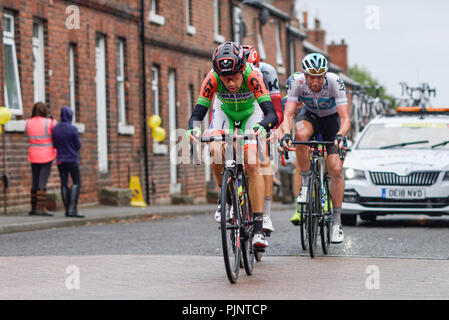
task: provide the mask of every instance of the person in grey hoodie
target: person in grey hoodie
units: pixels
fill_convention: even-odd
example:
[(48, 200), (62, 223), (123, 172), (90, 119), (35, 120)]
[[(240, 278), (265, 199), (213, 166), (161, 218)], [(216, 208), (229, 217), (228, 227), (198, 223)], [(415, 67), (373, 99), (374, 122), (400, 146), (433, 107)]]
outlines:
[[(81, 178), (79, 166), (79, 159), (78, 152), (81, 147), (81, 143), (78, 131), (76, 127), (72, 125), (73, 111), (67, 106), (61, 107), (60, 121), (53, 129), (52, 137), (53, 139), (53, 144), (57, 151), (57, 164), (61, 181), (61, 194), (65, 209), (65, 216), (70, 217), (84, 218), (84, 215), (79, 214), (77, 208), (81, 184)], [(72, 179), (72, 185), (70, 189), (68, 186), (69, 173)]]

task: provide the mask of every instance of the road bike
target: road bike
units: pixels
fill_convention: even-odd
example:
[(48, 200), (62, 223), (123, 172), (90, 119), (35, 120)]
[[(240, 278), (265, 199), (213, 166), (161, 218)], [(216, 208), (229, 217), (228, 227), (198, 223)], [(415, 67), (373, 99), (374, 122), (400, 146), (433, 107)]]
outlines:
[[(329, 254), (330, 237), (332, 221), (331, 221), (333, 212), (331, 191), (330, 188), (330, 178), (326, 169), (324, 154), (326, 146), (334, 145), (334, 141), (321, 141), (312, 140), (308, 141), (292, 141), (292, 145), (306, 145), (310, 147), (310, 176), (307, 188), (307, 193), (306, 202), (300, 204), (301, 221), (300, 224), (301, 246), (304, 250), (308, 250), (312, 259), (317, 255), (317, 246), (318, 230), (320, 234), (322, 250), (324, 254)], [(342, 161), (344, 158), (343, 150), (339, 149), (339, 156)], [(284, 154), (293, 150), (287, 149)]]
[[(241, 265), (242, 263), (247, 275), (252, 275), (256, 260), (261, 261), (263, 249), (254, 248), (252, 245), (252, 240), (254, 233), (254, 225), (253, 214), (249, 192), (248, 178), (243, 159), (244, 155), (243, 150), (243, 141), (254, 139), (254, 136), (250, 134), (239, 135), (225, 134), (214, 136), (204, 136), (199, 138), (200, 142), (225, 142), (225, 159), (223, 166), (220, 200), (221, 206), (221, 219), (219, 228), (221, 233), (222, 246), (224, 262), (227, 276), (231, 283), (236, 283), (238, 279)], [(192, 142), (191, 147), (191, 154), (194, 159), (194, 163), (199, 164), (198, 152)], [(258, 150), (262, 151), (260, 141), (256, 135)], [(259, 151), (259, 157), (263, 158), (263, 155)]]

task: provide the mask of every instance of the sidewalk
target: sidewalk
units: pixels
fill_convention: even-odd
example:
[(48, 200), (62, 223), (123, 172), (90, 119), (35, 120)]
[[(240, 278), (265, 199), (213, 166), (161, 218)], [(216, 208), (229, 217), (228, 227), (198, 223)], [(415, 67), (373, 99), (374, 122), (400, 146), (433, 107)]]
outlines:
[[(63, 210), (55, 211), (53, 217), (30, 216), (26, 213), (14, 215), (0, 215), (0, 234), (31, 231), (51, 228), (81, 226), (93, 223), (106, 223), (129, 219), (140, 219), (149, 217), (151, 215), (155, 215), (163, 217), (214, 213), (216, 209), (216, 204), (204, 204), (200, 205), (168, 205), (164, 206), (154, 205), (150, 205), (145, 208), (134, 207), (128, 206), (124, 207), (99, 205), (90, 207), (83, 207), (79, 208), (79, 213), (85, 215), (85, 218), (73, 218), (65, 217)], [(277, 202), (273, 202), (272, 207), (273, 210), (292, 209), (294, 205), (285, 205)]]

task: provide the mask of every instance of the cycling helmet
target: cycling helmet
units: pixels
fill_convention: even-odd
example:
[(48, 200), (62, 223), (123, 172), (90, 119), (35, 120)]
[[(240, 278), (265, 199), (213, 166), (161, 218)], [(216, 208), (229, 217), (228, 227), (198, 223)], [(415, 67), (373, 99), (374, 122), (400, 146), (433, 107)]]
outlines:
[(295, 72), (289, 76), (286, 82), (286, 89), (289, 90), (294, 80), (298, 77), (299, 77), (299, 75), (303, 73), (300, 72)]
[(322, 54), (318, 53), (311, 53), (304, 57), (302, 61), (302, 65), (303, 71), (307, 74), (314, 76), (322, 75), (326, 73), (328, 70), (328, 64), (327, 60)]
[(214, 51), (212, 59), (214, 71), (219, 75), (231, 75), (235, 74), (244, 70), (246, 65), (246, 58), (244, 54), (244, 50), (241, 45), (236, 42), (226, 42), (221, 45)]
[(259, 64), (260, 58), (258, 53), (256, 49), (253, 47), (249, 45), (242, 45), (242, 46), (244, 50), (247, 62), (256, 65), (254, 66), (258, 66)]

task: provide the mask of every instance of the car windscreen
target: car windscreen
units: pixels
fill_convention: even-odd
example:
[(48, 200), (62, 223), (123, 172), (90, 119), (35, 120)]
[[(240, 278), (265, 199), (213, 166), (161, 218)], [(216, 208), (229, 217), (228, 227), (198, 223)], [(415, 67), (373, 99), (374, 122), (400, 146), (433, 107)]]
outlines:
[(401, 123), (370, 124), (357, 144), (357, 149), (384, 149), (393, 148), (412, 149), (428, 149), (432, 148), (436, 150), (441, 149), (449, 149), (449, 123), (415, 122), (405, 122)]

